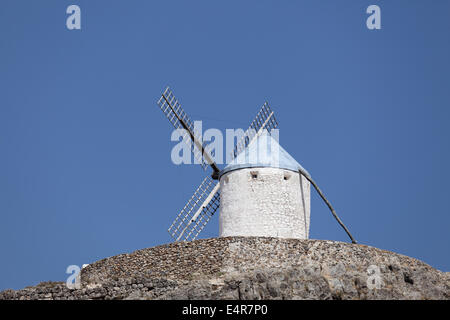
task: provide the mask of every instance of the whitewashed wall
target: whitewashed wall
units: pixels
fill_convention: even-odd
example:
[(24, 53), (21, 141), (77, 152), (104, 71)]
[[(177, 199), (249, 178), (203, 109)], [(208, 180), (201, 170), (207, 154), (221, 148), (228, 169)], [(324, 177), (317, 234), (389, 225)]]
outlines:
[(287, 238), (307, 239), (309, 235), (310, 213), (310, 183), (302, 176), (302, 188), (300, 188), (300, 175), (292, 171), (275, 168), (249, 168), (232, 171), (223, 175), (220, 180), (220, 186), (221, 198), (220, 203), (219, 236), (223, 237), (230, 236), (261, 236)]

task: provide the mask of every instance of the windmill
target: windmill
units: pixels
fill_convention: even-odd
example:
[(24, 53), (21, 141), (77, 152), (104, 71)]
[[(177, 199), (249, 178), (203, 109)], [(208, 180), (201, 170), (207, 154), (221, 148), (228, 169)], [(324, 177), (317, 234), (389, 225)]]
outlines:
[[(310, 183), (314, 186), (331, 210), (334, 216), (343, 227), (354, 243), (356, 242), (342, 223), (307, 171), (269, 135), (273, 129), (278, 129), (278, 124), (268, 102), (264, 103), (242, 138), (235, 146), (231, 156), (231, 162), (221, 171), (198, 134), (194, 130), (194, 124), (168, 86), (158, 101), (158, 105), (175, 129), (183, 129), (183, 141), (190, 141), (191, 151), (205, 172), (209, 166), (212, 170), (211, 176), (207, 175), (170, 226), (168, 232), (175, 241), (194, 241), (220, 207), (219, 228), (219, 236), (263, 236), (306, 239), (309, 235), (310, 207)], [(255, 154), (260, 154), (261, 145), (266, 145), (269, 141), (272, 148), (261, 157), (251, 157)], [(256, 160), (248, 161), (249, 157)]]

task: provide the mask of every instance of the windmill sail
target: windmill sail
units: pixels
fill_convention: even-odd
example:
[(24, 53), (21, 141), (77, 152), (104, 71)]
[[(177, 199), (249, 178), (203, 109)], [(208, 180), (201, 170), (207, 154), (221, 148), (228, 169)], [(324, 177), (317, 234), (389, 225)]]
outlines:
[[(158, 102), (159, 106), (168, 119), (176, 129), (184, 129), (185, 131), (183, 138), (183, 141), (191, 141), (190, 147), (193, 154), (205, 171), (208, 165), (212, 167), (214, 173), (218, 174), (219, 170), (212, 157), (205, 149), (201, 137), (197, 136), (194, 131), (194, 124), (185, 112), (169, 87), (167, 87)], [(188, 137), (191, 139), (186, 139)]]
[(195, 240), (219, 207), (220, 203), (220, 195), (219, 188), (220, 184), (214, 181), (208, 176), (202, 181), (202, 182), (193, 195), (170, 226), (168, 230), (169, 233), (175, 241), (188, 241)]
[[(204, 179), (191, 198), (172, 223), (168, 230), (169, 233), (175, 241), (186, 241), (195, 240), (218, 209), (220, 205), (220, 183), (213, 181), (219, 178), (219, 170), (210, 153), (206, 150), (201, 138), (201, 136), (197, 136), (194, 130), (194, 124), (182, 108), (179, 102), (175, 97), (171, 90), (167, 87), (158, 102), (160, 108), (168, 119), (176, 129), (185, 129), (183, 141), (191, 141), (190, 146), (194, 156), (205, 170), (208, 165), (212, 167), (213, 171), (212, 178), (208, 176)], [(267, 101), (261, 108), (242, 138), (236, 145), (232, 154), (232, 160), (241, 152), (258, 136), (266, 129), (270, 133), (271, 129), (275, 129), (279, 126)]]
[(231, 155), (231, 160), (237, 157), (237, 155), (247, 148), (250, 143), (266, 129), (270, 133), (272, 129), (278, 128), (278, 124), (275, 118), (274, 113), (270, 108), (269, 104), (266, 101), (258, 113), (255, 118), (250, 125), (250, 127), (245, 131), (244, 135), (240, 141), (238, 141)]

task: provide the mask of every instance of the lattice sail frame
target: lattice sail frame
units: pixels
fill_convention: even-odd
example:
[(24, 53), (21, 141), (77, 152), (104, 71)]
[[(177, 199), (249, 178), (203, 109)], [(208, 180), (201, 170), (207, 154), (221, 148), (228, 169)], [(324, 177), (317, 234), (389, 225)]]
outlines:
[(168, 230), (169, 233), (175, 241), (188, 241), (195, 240), (196, 238), (203, 229), (220, 206), (220, 195), (219, 188), (220, 184), (207, 176), (202, 182), (185, 206), (178, 215)]
[(258, 113), (248, 129), (244, 133), (244, 135), (240, 141), (238, 141), (231, 155), (231, 160), (237, 157), (237, 155), (247, 148), (247, 147), (257, 136), (261, 134), (264, 129), (265, 129), (270, 133), (272, 129), (278, 129), (278, 123), (275, 118), (274, 114), (269, 105), (266, 101)]
[[(209, 176), (204, 179), (191, 198), (172, 223), (168, 230), (169, 233), (175, 241), (188, 241), (195, 240), (200, 233), (220, 206), (220, 183), (213, 180)], [(185, 112), (169, 87), (167, 87), (158, 102), (159, 106), (168, 119), (176, 129), (184, 129), (183, 137), (183, 141), (190, 141), (189, 145), (194, 156), (205, 171), (208, 165), (215, 164), (208, 152), (204, 151), (205, 147), (201, 139), (194, 130), (194, 125), (192, 121)], [(278, 124), (275, 118), (274, 113), (270, 108), (269, 104), (265, 102), (240, 141), (236, 145), (231, 156), (231, 161), (250, 144), (265, 128), (270, 134), (270, 130), (278, 128)]]
[(169, 87), (167, 87), (160, 98), (157, 103), (160, 108), (175, 128), (176, 129), (184, 129), (183, 137), (183, 141), (190, 141), (189, 145), (194, 156), (203, 169), (206, 170), (209, 164), (204, 160), (201, 148), (201, 146), (199, 146), (192, 140), (190, 135), (181, 123), (181, 118), (188, 128), (200, 142), (201, 140), (198, 135), (194, 130), (194, 125), (192, 121), (185, 112)]

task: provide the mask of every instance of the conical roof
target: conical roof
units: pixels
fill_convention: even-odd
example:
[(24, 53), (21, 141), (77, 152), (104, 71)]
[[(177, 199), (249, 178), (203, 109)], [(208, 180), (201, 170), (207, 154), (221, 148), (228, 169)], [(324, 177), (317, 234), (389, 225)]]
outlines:
[(245, 168), (268, 167), (279, 168), (297, 172), (301, 170), (310, 177), (309, 173), (282, 147), (278, 143), (270, 134), (266, 131), (253, 140), (243, 151), (220, 172), (220, 176), (231, 171)]

